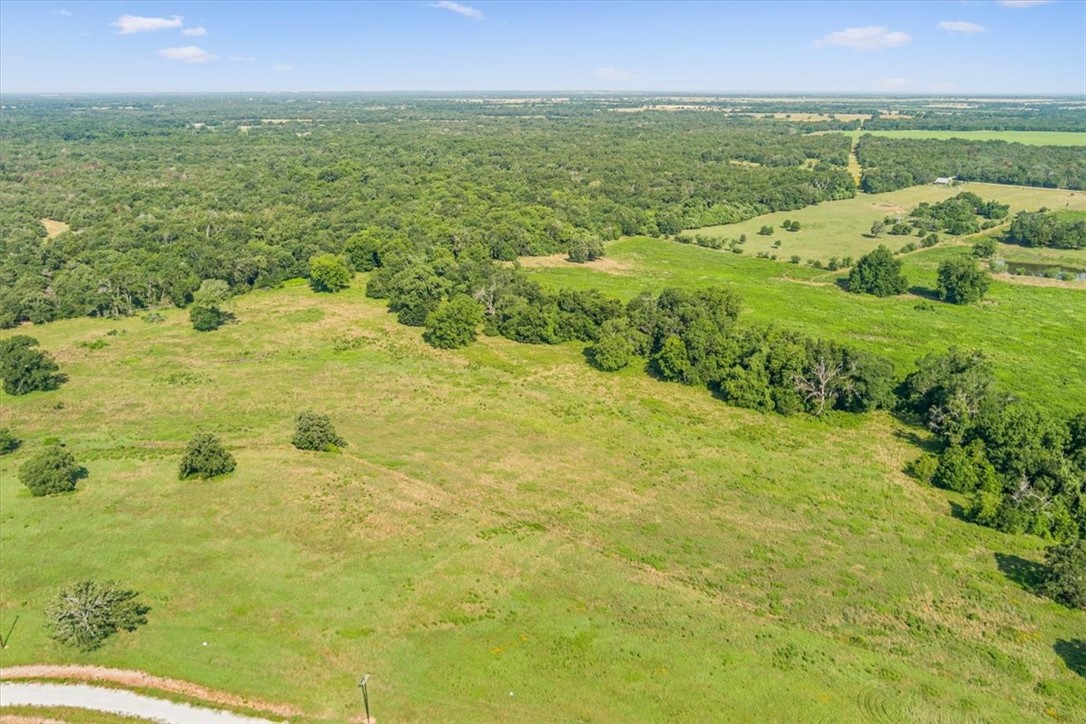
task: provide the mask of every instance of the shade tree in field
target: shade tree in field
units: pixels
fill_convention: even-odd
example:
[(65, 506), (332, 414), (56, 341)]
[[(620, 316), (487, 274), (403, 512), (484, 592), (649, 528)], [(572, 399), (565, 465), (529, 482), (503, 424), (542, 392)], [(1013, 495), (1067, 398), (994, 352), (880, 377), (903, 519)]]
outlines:
[(91, 651), (100, 647), (109, 637), (122, 630), (130, 632), (147, 623), (147, 615), (151, 608), (138, 599), (138, 592), (122, 588), (113, 582), (82, 581), (64, 588), (56, 594), (45, 611), (46, 623), (52, 638), (62, 644), (83, 651)]
[(79, 479), (86, 476), (86, 469), (79, 465), (72, 453), (60, 445), (50, 444), (41, 449), (20, 467), (18, 475), (19, 479), (28, 489), (33, 496), (39, 497), (74, 491)]
[(586, 236), (582, 236), (570, 242), (568, 250), (567, 259), (572, 262), (577, 263), (583, 263), (597, 260), (604, 255), (604, 247), (602, 242), (599, 238)]
[(994, 371), (991, 364), (981, 351), (951, 347), (944, 353), (931, 353), (917, 360), (915, 370), (906, 376), (896, 391), (900, 408), (916, 416), (945, 442), (960, 442), (973, 423), (974, 418), (984, 406), (996, 403)]
[(225, 280), (212, 278), (203, 280), (198, 290), (193, 293), (193, 300), (190, 309), (190, 322), (196, 331), (212, 331), (235, 319), (234, 315), (220, 307), (233, 295), (229, 285)]
[(208, 479), (232, 472), (236, 466), (236, 461), (218, 438), (211, 433), (197, 433), (189, 440), (179, 466), (179, 479), (186, 479), (194, 477)]
[(908, 280), (902, 273), (902, 261), (894, 258), (893, 254), (885, 245), (881, 245), (873, 251), (861, 257), (851, 269), (848, 279), (848, 290), (852, 292), (870, 294), (881, 297), (902, 294), (908, 290)]
[(346, 445), (346, 441), (338, 435), (328, 415), (320, 413), (306, 411), (299, 414), (295, 422), (295, 431), (291, 441), (293, 446), (299, 449), (313, 451), (333, 451)]
[(38, 339), (25, 335), (15, 335), (0, 341), (0, 376), (3, 380), (3, 388), (6, 393), (12, 395), (23, 395), (35, 391), (44, 391), (56, 389), (67, 380), (67, 376), (60, 373), (58, 365), (50, 354), (38, 348)]
[(938, 269), (937, 292), (941, 300), (956, 304), (968, 304), (980, 301), (984, 296), (990, 285), (990, 279), (971, 256), (962, 255), (941, 263)]

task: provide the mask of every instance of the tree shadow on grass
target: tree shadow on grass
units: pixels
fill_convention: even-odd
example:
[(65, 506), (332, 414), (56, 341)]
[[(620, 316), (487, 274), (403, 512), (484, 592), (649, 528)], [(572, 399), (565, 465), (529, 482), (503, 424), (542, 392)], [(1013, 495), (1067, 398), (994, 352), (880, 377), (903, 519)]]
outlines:
[(926, 437), (919, 435), (915, 430), (899, 430), (893, 432), (894, 437), (909, 443), (920, 449), (921, 451), (935, 455), (941, 452), (942, 446), (936, 438), (930, 436)]
[(834, 280), (834, 284), (844, 291), (849, 291), (848, 276), (843, 276), (845, 277), (838, 278)]
[(1054, 651), (1062, 658), (1069, 669), (1081, 677), (1086, 678), (1086, 640), (1063, 640), (1061, 639), (1056, 641), (1053, 647)]
[(1043, 564), (1032, 561), (1010, 554), (994, 553), (999, 570), (1009, 579), (1024, 589), (1036, 595), (1040, 595), (1039, 588), (1044, 580), (1046, 568)]
[(966, 522), (972, 522), (966, 509), (959, 503), (953, 500), (949, 502), (950, 512), (951, 516), (958, 520)]
[(932, 289), (920, 286), (911, 286), (908, 290), (909, 293), (932, 301), (941, 301), (938, 294), (937, 290)]

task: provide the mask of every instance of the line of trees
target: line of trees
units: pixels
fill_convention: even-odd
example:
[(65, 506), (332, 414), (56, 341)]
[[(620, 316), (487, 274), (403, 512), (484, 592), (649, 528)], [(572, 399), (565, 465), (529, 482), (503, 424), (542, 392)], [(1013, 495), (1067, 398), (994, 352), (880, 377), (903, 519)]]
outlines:
[(1078, 147), (1032, 146), (1001, 141), (969, 141), (961, 139), (938, 140), (932, 139), (898, 139), (865, 134), (857, 145), (857, 157), (864, 169), (860, 186), (867, 193), (879, 193), (932, 182), (938, 177), (953, 176), (961, 180), (1053, 188), (1086, 189), (1086, 157)]
[(1032, 247), (1048, 247), (1062, 249), (1086, 249), (1086, 218), (1060, 218), (1059, 214), (1049, 211), (1042, 210), (1037, 212), (1019, 212), (1013, 220), (1004, 238), (1006, 242)]

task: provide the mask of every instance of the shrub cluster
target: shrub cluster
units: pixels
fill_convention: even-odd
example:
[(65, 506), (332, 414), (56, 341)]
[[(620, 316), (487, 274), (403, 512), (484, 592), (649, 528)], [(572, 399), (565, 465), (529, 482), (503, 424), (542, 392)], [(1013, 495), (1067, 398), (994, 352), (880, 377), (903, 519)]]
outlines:
[(300, 413), (296, 419), (295, 431), (291, 442), (297, 449), (315, 451), (332, 451), (346, 445), (345, 440), (338, 436), (328, 416), (324, 414), (309, 411)]
[(231, 472), (236, 468), (236, 460), (226, 449), (217, 437), (209, 433), (197, 433), (189, 441), (179, 466), (179, 479), (185, 479), (195, 477), (207, 479)]

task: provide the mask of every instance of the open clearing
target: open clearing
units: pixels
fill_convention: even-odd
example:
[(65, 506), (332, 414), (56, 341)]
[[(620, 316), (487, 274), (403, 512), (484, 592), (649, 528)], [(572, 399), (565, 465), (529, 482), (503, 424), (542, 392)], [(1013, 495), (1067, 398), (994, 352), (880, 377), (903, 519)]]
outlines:
[(1086, 132), (1060, 131), (950, 131), (928, 130), (866, 130), (862, 133), (894, 138), (911, 138), (944, 140), (954, 138), (975, 141), (988, 141), (997, 140), (1028, 145), (1069, 146), (1079, 146), (1086, 147)]
[[(962, 499), (920, 486), (899, 472), (918, 453), (914, 433), (889, 415), (786, 418), (727, 407), (704, 390), (658, 382), (637, 369), (606, 375), (585, 365), (579, 346), (537, 347), (492, 338), (456, 353), (432, 349), (364, 294), (361, 276), (347, 293), (321, 297), (300, 286), (250, 294), (233, 302), (240, 323), (204, 335), (191, 330), (185, 311), (169, 310), (159, 325), (138, 319), (72, 319), (30, 329), (72, 378), (59, 391), (2, 399), (3, 419), (26, 443), (0, 461), (3, 567), (0, 571), (0, 629), (20, 616), (3, 664), (78, 663), (137, 669), (252, 698), (295, 705), (313, 719), (341, 720), (361, 713), (356, 680), (368, 671), (376, 716), (401, 721), (703, 720), (706, 712), (725, 711), (739, 721), (773, 715), (789, 721), (936, 720), (955, 710), (989, 721), (1080, 721), (1086, 714), (1086, 682), (1065, 658), (1069, 643), (1082, 638), (1081, 617), (1026, 590), (1042, 542), (968, 524), (951, 514)], [(785, 270), (809, 282), (815, 271), (655, 240), (631, 239), (611, 245), (612, 258), (635, 267), (639, 277), (575, 268), (533, 270), (551, 283), (612, 282), (612, 292), (735, 280), (752, 317), (844, 328), (902, 360), (951, 340), (990, 347), (998, 335), (1000, 373), (1018, 364), (1020, 385), (1041, 399), (1082, 407), (1086, 324), (1082, 293), (996, 284), (986, 307), (913, 310), (916, 300), (847, 299), (836, 289), (781, 281)], [(59, 586), (82, 577), (114, 579), (141, 592), (152, 609), (148, 625), (87, 655), (62, 650), (48, 640), (40, 611)], [(74, 495), (34, 500), (13, 473), (48, 436), (59, 436), (90, 471)], [(179, 482), (175, 470), (184, 443), (197, 428), (218, 433), (237, 455), (238, 471), (222, 480)], [(302, 408), (328, 412), (349, 444), (343, 454), (302, 453), (289, 445), (293, 418)], [(922, 284), (936, 259), (909, 264)]]
[[(827, 202), (795, 211), (766, 214), (740, 223), (692, 229), (686, 232), (730, 239), (746, 234), (747, 242), (743, 247), (745, 255), (754, 255), (763, 251), (776, 254), (782, 261), (798, 254), (803, 260), (816, 259), (826, 262), (832, 257), (859, 256), (882, 244), (896, 249), (911, 241), (917, 241), (916, 236), (895, 236), (884, 234), (878, 239), (867, 237), (872, 223), (887, 216), (904, 215), (922, 201), (937, 202), (951, 197), (963, 191), (971, 191), (986, 200), (993, 199), (1011, 205), (1011, 215), (1023, 210), (1033, 211), (1042, 207), (1086, 211), (1086, 191), (1075, 191), (974, 183), (967, 183), (952, 187), (931, 185), (919, 186), (881, 194), (858, 194), (855, 198)], [(787, 219), (801, 221), (801, 230), (796, 232), (785, 231), (780, 224)], [(756, 232), (765, 225), (774, 227), (773, 235), (763, 236)], [(778, 240), (782, 243), (779, 248), (774, 248), (773, 243)]]
[(70, 227), (67, 223), (60, 221), (47, 218), (42, 218), (40, 223), (45, 227), (47, 238), (51, 240), (62, 233), (69, 231)]

